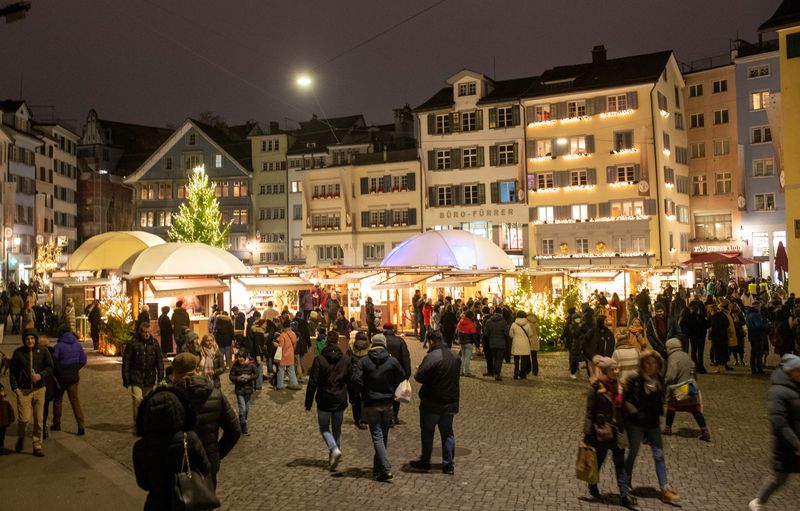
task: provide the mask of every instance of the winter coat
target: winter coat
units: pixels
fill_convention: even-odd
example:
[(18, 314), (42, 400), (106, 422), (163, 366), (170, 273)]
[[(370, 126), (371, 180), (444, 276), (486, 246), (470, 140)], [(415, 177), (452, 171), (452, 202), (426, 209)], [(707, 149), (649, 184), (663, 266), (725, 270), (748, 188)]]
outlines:
[(15, 414), (14, 409), (10, 402), (4, 399), (0, 399), (0, 428), (4, 428), (10, 426), (15, 420)]
[(390, 329), (385, 329), (384, 333), (387, 343), (387, 348), (391, 355), (399, 361), (405, 372), (406, 379), (410, 378), (412, 373), (411, 368), (410, 352), (404, 339), (394, 333), (394, 331)]
[[(240, 427), (237, 416), (227, 399), (204, 375), (191, 375), (174, 385), (185, 392), (192, 407), (196, 414), (196, 422), (192, 429), (197, 434), (203, 445), (211, 466), (211, 472), (215, 474), (219, 471), (221, 460), (231, 451), (238, 441), (241, 435)], [(219, 436), (220, 428), (223, 434)]]
[(507, 344), (510, 340), (509, 328), (508, 324), (499, 313), (495, 312), (484, 324), (483, 332), (483, 336), (487, 338), (490, 349), (507, 349)]
[(419, 391), (420, 403), (420, 409), (436, 414), (453, 414), (458, 413), (460, 396), (459, 391), (460, 379), (459, 381), (461, 361), (449, 348), (440, 345), (430, 350), (423, 359), (414, 376), (415, 380), (423, 385)]
[(669, 349), (666, 361), (666, 366), (665, 381), (666, 385), (672, 385), (684, 382), (695, 377), (695, 365), (688, 353), (684, 352), (679, 346)]
[(210, 473), (211, 466), (198, 436), (192, 431), (187, 431), (190, 422), (187, 418), (188, 412), (184, 403), (169, 389), (160, 389), (147, 397), (142, 403), (137, 421), (137, 432), (142, 438), (133, 445), (133, 462), (137, 485), (148, 492), (144, 507), (145, 511), (159, 511), (172, 508), (173, 475), (181, 471), (184, 457), (184, 437), (186, 441), (190, 467), (204, 476)]
[(176, 307), (173, 311), (171, 321), (173, 327), (173, 331), (180, 334), (183, 330), (183, 328), (188, 328), (190, 325), (190, 319), (187, 310), (181, 307)]
[(614, 351), (616, 344), (613, 333), (605, 325), (605, 317), (598, 317), (596, 320), (595, 328), (587, 333), (583, 348), (583, 353), (586, 360), (591, 360), (596, 355), (600, 355), (606, 357), (611, 357)]
[(236, 361), (232, 366), (229, 373), (229, 379), (234, 385), (235, 395), (250, 396), (254, 391), (254, 386), (257, 376), (256, 365), (249, 361), (242, 363)]
[(772, 372), (771, 379), (772, 385), (768, 392), (768, 413), (772, 431), (773, 440), (772, 467), (775, 472), (786, 473), (800, 473), (800, 458), (797, 454), (800, 449), (800, 383), (790, 379), (788, 375), (781, 367)]
[(625, 415), (621, 407), (615, 407), (608, 393), (603, 385), (599, 384), (591, 387), (587, 395), (586, 410), (583, 428), (584, 435), (590, 444), (596, 447), (599, 445), (593, 426), (600, 423), (600, 416), (602, 416), (606, 422), (610, 422), (614, 426), (616, 431), (615, 440), (606, 444), (606, 446), (615, 445), (620, 448), (624, 448), (628, 445), (624, 433), (626, 426)]
[(660, 419), (664, 412), (664, 385), (659, 376), (657, 376), (659, 387), (648, 393), (646, 389), (646, 381), (643, 375), (637, 373), (630, 377), (625, 384), (623, 396), (625, 404), (625, 411), (627, 414), (628, 423), (642, 428), (649, 429), (659, 427)]
[(280, 334), (276, 340), (277, 343), (281, 349), (281, 355), (280, 366), (288, 367), (294, 364), (294, 349), (298, 341), (296, 334), (292, 331), (287, 329)]
[(132, 341), (124, 347), (122, 365), (122, 373), (123, 387), (133, 386), (140, 387), (153, 386), (162, 380), (164, 373), (163, 357), (160, 346), (152, 337), (145, 341), (137, 333)]
[(761, 312), (755, 309), (751, 309), (747, 314), (746, 321), (749, 339), (751, 343), (763, 342), (766, 338), (769, 326)]
[[(220, 376), (225, 370), (225, 361), (222, 353), (218, 348), (211, 355), (207, 355), (205, 348), (201, 347), (198, 353), (194, 353), (198, 358), (198, 370), (207, 377), (211, 379), (216, 388), (220, 388), (221, 383), (220, 380)], [(205, 358), (209, 356), (213, 357), (213, 373), (210, 375), (204, 373), (205, 367)], [(187, 351), (186, 348), (190, 343), (184, 344), (184, 351)]]
[(727, 317), (728, 321), (727, 336), (727, 345), (730, 347), (736, 347), (738, 344), (738, 340), (736, 332), (736, 324), (733, 316), (731, 312), (727, 311), (723, 311), (723, 314)]
[[(15, 350), (11, 357), (11, 362), (9, 374), (9, 380), (12, 392), (18, 389), (25, 390), (38, 389), (44, 387), (47, 380), (54, 375), (54, 366), (52, 358), (49, 351), (44, 347), (38, 344), (38, 336), (34, 331), (27, 330), (22, 333), (23, 345)], [(31, 349), (24, 345), (24, 338), (29, 335), (34, 335), (36, 342)], [(31, 367), (35, 373), (40, 374), (41, 378), (37, 383), (32, 383)]]
[(527, 318), (516, 318), (509, 329), (509, 334), (511, 338), (511, 354), (517, 356), (530, 356), (530, 342), (531, 328)]
[(617, 362), (619, 369), (619, 381), (624, 385), (629, 378), (637, 374), (639, 370), (640, 351), (634, 345), (630, 344), (628, 338), (618, 341), (616, 348), (613, 353), (611, 358)]
[(300, 309), (304, 311), (310, 311), (314, 309), (313, 302), (313, 296), (311, 291), (307, 291), (302, 293), (300, 300)]
[(646, 327), (646, 333), (649, 344), (655, 350), (664, 358), (666, 354), (666, 343), (668, 339), (679, 337), (680, 334), (677, 323), (672, 318), (665, 314), (664, 319), (666, 323), (666, 333), (663, 337), (659, 335), (656, 323), (657, 321), (655, 315), (648, 320)]
[(234, 330), (233, 323), (229, 315), (223, 311), (216, 315), (214, 330), (215, 339), (219, 347), (224, 348), (232, 346), (234, 337)]
[(456, 327), (458, 321), (458, 317), (452, 308), (446, 308), (441, 315), (441, 324), (440, 329), (445, 340), (449, 340), (450, 344), (455, 337)]
[(23, 301), (21, 297), (15, 294), (9, 298), (9, 307), (12, 315), (18, 315), (21, 313), (23, 305)]
[(399, 361), (391, 356), (388, 350), (382, 346), (377, 345), (370, 348), (368, 355), (362, 358), (356, 367), (352, 377), (353, 386), (361, 392), (363, 406), (373, 406), (389, 404), (393, 401), (395, 391), (398, 385), (406, 379), (404, 371)]
[(478, 344), (479, 338), (478, 339), (477, 327), (475, 323), (467, 317), (462, 317), (456, 327), (457, 337), (459, 344), (463, 345), (474, 344)]
[(429, 304), (425, 303), (422, 307), (422, 311), (423, 321), (424, 326), (429, 327), (431, 324), (431, 316), (433, 312), (433, 307)]
[(712, 359), (718, 364), (724, 363), (727, 355), (728, 337), (728, 331), (730, 323), (727, 315), (720, 311), (718, 311), (711, 316), (710, 321), (710, 339), (712, 343)]
[(175, 331), (174, 331), (172, 322), (168, 315), (165, 313), (158, 318), (159, 333), (162, 344), (165, 343), (168, 345), (172, 343), (173, 338)]
[(87, 364), (87, 357), (74, 332), (70, 331), (62, 335), (55, 346), (53, 354), (54, 369), (55, 375), (59, 383), (63, 387), (79, 382), (79, 371)]
[(680, 328), (682, 333), (695, 344), (705, 339), (708, 328), (708, 320), (700, 314), (696, 314), (686, 311), (680, 322)]
[(310, 371), (305, 400), (305, 410), (310, 410), (315, 399), (318, 410), (330, 412), (342, 411), (348, 406), (348, 387), (352, 374), (352, 367), (350, 359), (347, 355), (343, 354), (339, 347), (335, 345), (328, 344), (314, 360)]
[(528, 333), (530, 344), (530, 352), (538, 352), (540, 349), (539, 326), (538, 318), (533, 314), (528, 314), (527, 319), (530, 329)]

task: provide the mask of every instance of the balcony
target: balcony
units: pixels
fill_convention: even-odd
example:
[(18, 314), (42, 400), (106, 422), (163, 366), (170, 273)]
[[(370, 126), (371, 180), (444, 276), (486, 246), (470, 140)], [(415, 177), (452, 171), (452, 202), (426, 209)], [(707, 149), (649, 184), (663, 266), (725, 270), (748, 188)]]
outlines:
[(316, 232), (325, 231), (339, 231), (341, 230), (341, 226), (342, 225), (339, 224), (335, 225), (313, 225), (312, 227), (312, 231)]
[(341, 194), (340, 192), (336, 192), (334, 193), (320, 193), (312, 194), (312, 199), (318, 199), (322, 200), (329, 199), (337, 199), (341, 198)]

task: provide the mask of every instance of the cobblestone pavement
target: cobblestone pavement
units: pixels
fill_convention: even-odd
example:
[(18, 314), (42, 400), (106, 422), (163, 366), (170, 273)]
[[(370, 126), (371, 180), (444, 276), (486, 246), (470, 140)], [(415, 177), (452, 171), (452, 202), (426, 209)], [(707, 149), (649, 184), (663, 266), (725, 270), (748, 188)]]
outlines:
[[(396, 479), (390, 484), (371, 480), (372, 451), (369, 433), (355, 428), (348, 409), (342, 440), (343, 457), (338, 474), (327, 471), (327, 451), (316, 427), (316, 412), (303, 409), (304, 392), (263, 390), (253, 399), (250, 415), (250, 437), (244, 437), (222, 465), (218, 489), (225, 509), (419, 509), (502, 510), (510, 509), (569, 510), (618, 509), (611, 460), (602, 469), (600, 486), (604, 502), (590, 501), (584, 484), (574, 479), (574, 464), (584, 412), (585, 374), (576, 381), (568, 379), (566, 354), (540, 354), (541, 376), (523, 381), (512, 381), (508, 364), (503, 382), (480, 378), (461, 379), (461, 410), (455, 422), (457, 444), (455, 476), (446, 476), (435, 470), (426, 475), (408, 471), (407, 462), (419, 455), (418, 413), (415, 402), (403, 406), (399, 416), (405, 423), (391, 430), (388, 449)], [(690, 415), (679, 414), (675, 424), (678, 434), (664, 439), (670, 480), (683, 499), (683, 510), (744, 510), (768, 470), (770, 440), (764, 401), (769, 379), (749, 376), (742, 367), (726, 375), (701, 375), (699, 380), (713, 441), (705, 444), (694, 437), (696, 426)], [(82, 372), (81, 397), (87, 418), (87, 434), (83, 440), (130, 469), (133, 442), (130, 397), (120, 383), (120, 361), (91, 354), (89, 366)], [(641, 509), (669, 509), (657, 500), (657, 481), (648, 448), (643, 445), (633, 477)], [(800, 481), (795, 477), (770, 501), (770, 509), (795, 509), (800, 495)], [(75, 432), (75, 422), (65, 401), (64, 431)], [(418, 342), (410, 340), (413, 364), (418, 364), (424, 354)], [(0, 349), (8, 355), (18, 343), (12, 336)], [(485, 366), (483, 359), (474, 359), (473, 372), (480, 374)], [(224, 391), (234, 404), (232, 387), (224, 380)]]

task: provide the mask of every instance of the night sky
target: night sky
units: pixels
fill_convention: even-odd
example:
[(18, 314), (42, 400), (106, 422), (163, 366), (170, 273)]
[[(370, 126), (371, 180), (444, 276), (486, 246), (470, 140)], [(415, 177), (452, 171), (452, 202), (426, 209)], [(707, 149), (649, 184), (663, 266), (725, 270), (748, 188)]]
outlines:
[[(290, 122), (309, 118), (312, 112), (333, 116), (363, 113), (370, 124), (391, 121), (391, 109), (408, 103), (415, 107), (444, 85), (446, 78), (464, 66), (501, 79), (538, 74), (550, 66), (588, 62), (594, 44), (605, 44), (610, 58), (673, 48), (681, 62), (727, 53), (732, 38), (756, 39), (756, 27), (773, 13), (781, 0), (449, 0), (294, 0), (290, 1), (184, 0), (30, 0), (33, 6), (26, 19), (12, 24), (0, 24), (0, 97), (14, 99), (22, 96), (31, 106), (50, 105), (55, 109), (34, 109), (40, 117), (55, 115), (80, 130), (89, 109), (95, 107), (101, 118), (154, 125), (175, 124), (202, 111), (214, 111), (233, 124), (247, 120)], [(298, 73), (308, 70), (315, 79), (314, 93), (299, 91), (293, 82)], [(433, 4), (429, 10), (359, 48), (345, 51)]]

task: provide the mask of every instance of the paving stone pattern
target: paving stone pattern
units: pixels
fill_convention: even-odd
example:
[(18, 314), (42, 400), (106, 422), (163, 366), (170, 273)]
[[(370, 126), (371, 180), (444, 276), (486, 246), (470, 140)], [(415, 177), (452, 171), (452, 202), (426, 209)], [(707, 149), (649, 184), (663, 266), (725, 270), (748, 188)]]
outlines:
[[(327, 450), (317, 428), (316, 412), (303, 410), (304, 391), (273, 391), (267, 386), (251, 401), (249, 432), (222, 463), (218, 491), (225, 509), (305, 510), (328, 509), (455, 509), (468, 511), (524, 509), (547, 510), (586, 510), (619, 509), (610, 458), (602, 469), (600, 486), (604, 502), (591, 501), (584, 484), (574, 478), (575, 453), (581, 436), (587, 380), (583, 373), (576, 382), (568, 378), (566, 355), (558, 353), (540, 355), (541, 376), (514, 382), (507, 364), (502, 383), (481, 377), (461, 379), (461, 410), (455, 421), (457, 446), (455, 476), (443, 475), (436, 466), (428, 475), (410, 472), (406, 463), (419, 455), (418, 400), (403, 406), (399, 415), (405, 423), (390, 430), (389, 451), (395, 477), (392, 483), (378, 483), (371, 479), (372, 450), (369, 432), (356, 429), (348, 408), (342, 439), (343, 458), (337, 473), (327, 471)], [(770, 442), (765, 403), (768, 378), (751, 376), (741, 367), (726, 375), (700, 375), (699, 382), (713, 441), (707, 444), (696, 439), (696, 425), (690, 415), (679, 414), (675, 424), (676, 435), (664, 438), (670, 481), (682, 497), (682, 510), (743, 510), (754, 495), (769, 466)], [(121, 385), (119, 360), (90, 354), (90, 363), (81, 376), (81, 398), (87, 418), (87, 442), (131, 470), (132, 424), (130, 397)], [(633, 478), (641, 509), (671, 509), (657, 500), (657, 481), (649, 449), (642, 445)], [(800, 498), (800, 478), (793, 478), (771, 501), (769, 509), (795, 509)], [(74, 433), (76, 426), (65, 398), (63, 430)], [(414, 366), (425, 355), (417, 340), (409, 338)], [(11, 336), (0, 349), (8, 355), (17, 344)], [(235, 407), (232, 387), (224, 377), (223, 390)], [(474, 359), (473, 372), (481, 374), (485, 366), (483, 359)], [(437, 435), (434, 457), (441, 454)]]

